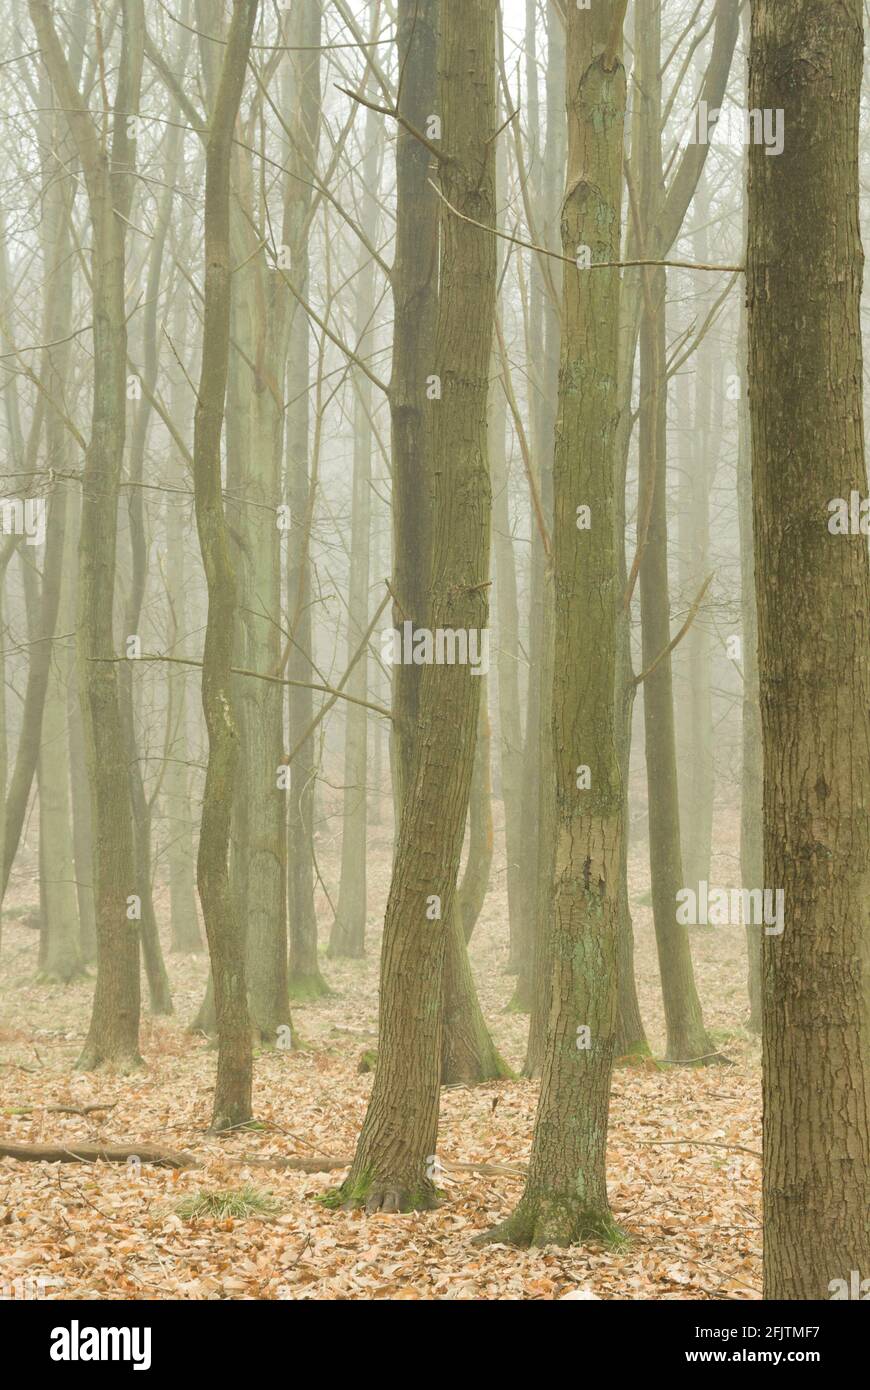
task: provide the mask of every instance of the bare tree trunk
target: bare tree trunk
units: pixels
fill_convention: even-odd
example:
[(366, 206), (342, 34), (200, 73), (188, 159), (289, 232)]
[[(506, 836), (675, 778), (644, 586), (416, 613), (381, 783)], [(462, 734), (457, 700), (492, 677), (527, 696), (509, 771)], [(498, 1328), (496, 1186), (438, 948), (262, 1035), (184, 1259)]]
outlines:
[(469, 841), (465, 869), (456, 894), (456, 901), (447, 944), (444, 969), (444, 1015), (442, 1061), (442, 1085), (474, 1084), (513, 1075), (499, 1054), (488, 1029), (480, 1006), (467, 948), (486, 895), (493, 854), (490, 760), (490, 724), (487, 703), (487, 681), (482, 679), (480, 716), (469, 807)]
[(212, 1127), (217, 1132), (242, 1124), (251, 1117), (252, 1051), (246, 988), (244, 932), (230, 886), (228, 864), (230, 825), (238, 751), (238, 729), (235, 716), (232, 668), (237, 597), (236, 578), (231, 564), (222, 490), (221, 441), (228, 370), (231, 286), (230, 243), (230, 180), (233, 132), (240, 104), (258, 0), (235, 0), (209, 127), (206, 162), (204, 320), (202, 361), (194, 435), (194, 483), (197, 526), (208, 591), (208, 614), (203, 661), (202, 695), (209, 745), (197, 867), (197, 879), (211, 958), (219, 1044)]
[[(286, 455), (288, 496), (291, 514), (287, 556), (287, 599), (292, 641), (287, 668), (289, 679), (304, 682), (312, 680), (312, 597), (310, 545), (314, 503), (309, 476), (309, 354), (310, 334), (307, 316), (298, 303), (292, 311), (289, 365), (287, 383)], [(301, 51), (291, 53), (292, 83), (288, 84), (291, 137), (288, 168), (300, 176), (287, 202), (285, 240), (290, 250), (292, 280), (301, 296), (307, 296), (309, 277), (308, 223), (311, 205), (310, 170), (316, 159), (321, 109), (320, 56), (322, 0), (298, 0), (291, 11), (289, 42)], [(292, 999), (312, 1000), (330, 993), (319, 966), (317, 922), (314, 901), (314, 794), (317, 771), (313, 737), (305, 737), (291, 765), (288, 816), (289, 991)], [(289, 688), (288, 740), (294, 749), (313, 721), (313, 695), (309, 688)]]
[[(524, 856), (522, 874), (526, 895), (520, 918), (524, 935), (519, 944), (517, 964), (519, 977), (512, 1007), (532, 1011), (526, 1074), (538, 1074), (545, 1021), (536, 1013), (540, 999), (538, 966), (545, 944), (554, 844), (551, 722), (553, 611), (552, 573), (540, 531), (533, 518), (529, 661), (522, 802)], [(556, 421), (561, 331), (558, 296), (561, 292), (562, 268), (556, 261), (547, 261), (547, 277), (538, 259), (532, 261), (530, 280), (531, 305), (540, 304), (539, 332), (544, 354), (530, 404), (532, 450), (545, 525), (552, 527), (553, 497), (552, 464)], [(559, 215), (565, 176), (565, 48), (562, 18), (557, 4), (548, 0), (548, 58), (546, 72), (547, 131), (540, 194), (543, 245), (560, 251)], [(537, 354), (538, 342), (529, 345), (530, 359)]]
[[(367, 746), (368, 712), (362, 705), (348, 704), (345, 719), (344, 795), (339, 892), (329, 946), (329, 956), (357, 959), (364, 957), (367, 901), (367, 795), (368, 769)], [(354, 379), (354, 455), (347, 644), (348, 666), (369, 623), (370, 546), (371, 542), (372, 382), (357, 368)], [(378, 220), (377, 191), (380, 160), (378, 132), (383, 130), (383, 119), (370, 110), (366, 119), (362, 165), (363, 205), (360, 224), (369, 244), (376, 244)], [(375, 263), (363, 245), (357, 280), (354, 350), (364, 359), (373, 344), (372, 323), (375, 306)], [(363, 701), (367, 696), (368, 657), (365, 651), (354, 666), (346, 686), (349, 694)]]
[(822, 1300), (870, 1270), (870, 811), (870, 577), (866, 534), (831, 534), (831, 500), (868, 489), (863, 430), (858, 140), (863, 56), (863, 11), (858, 1), (793, 0), (788, 8), (757, 0), (752, 11), (749, 106), (784, 112), (785, 146), (777, 158), (759, 144), (749, 150), (747, 287), (756, 579), (764, 768), (764, 884), (784, 894), (784, 931), (763, 941), (764, 1296), (776, 1300)]
[[(616, 1015), (616, 975), (623, 801), (618, 760), (619, 718), (616, 681), (620, 589), (616, 552), (615, 445), (617, 440), (620, 278), (617, 270), (592, 272), (577, 268), (564, 274), (562, 343), (554, 475), (555, 648), (552, 729), (555, 787), (556, 848), (549, 923), (547, 1023), (540, 1095), (526, 1187), (514, 1214), (481, 1239), (522, 1245), (567, 1245), (614, 1232), (606, 1188), (606, 1147)], [(619, 261), (626, 78), (621, 56), (625, 0), (612, 0), (589, 11), (567, 10), (568, 180), (562, 215), (563, 255), (572, 259), (588, 246), (593, 263)], [(579, 515), (588, 506), (590, 525)]]
[[(481, 691), (469, 663), (422, 665), (419, 711), (384, 928), (378, 1058), (374, 1087), (351, 1170), (336, 1199), (344, 1204), (391, 1211), (431, 1207), (435, 1200), (432, 1163), (437, 1135), (442, 1026), (441, 991), (448, 932), (453, 928), (457, 880), (472, 777)], [(439, 166), (443, 196), (463, 217), (441, 208), (441, 293), (430, 369), (441, 385), (441, 397), (430, 402), (434, 534), (429, 616), (430, 628), (480, 634), (487, 630), (491, 499), (486, 435), (488, 384), (496, 290), (496, 241), (463, 218), (491, 224), (494, 216), (495, 58), (496, 0), (442, 0), (439, 66), (444, 157)]]
[[(667, 474), (666, 273), (662, 267), (646, 272), (647, 293), (640, 330), (640, 452), (644, 482), (639, 501), (639, 516), (650, 516), (640, 568), (642, 631), (642, 657), (644, 672), (656, 665), (644, 681), (643, 694), (649, 813), (649, 844), (653, 910), (667, 1029), (667, 1055), (671, 1060), (689, 1062), (710, 1056), (715, 1050), (706, 1033), (694, 979), (688, 933), (676, 920), (677, 894), (685, 883), (682, 866), (671, 657), (663, 654), (671, 643), (668, 569)], [(662, 170), (661, 0), (654, 0), (636, 16), (639, 101), (643, 102), (641, 176), (638, 197), (647, 227), (657, 227), (664, 205)]]
[(90, 1028), (79, 1063), (85, 1069), (107, 1064), (123, 1071), (139, 1066), (139, 931), (127, 914), (135, 880), (131, 810), (112, 630), (118, 500), (125, 434), (126, 376), (125, 232), (131, 209), (135, 144), (127, 118), (138, 110), (144, 35), (142, 0), (126, 0), (122, 7), (122, 46), (112, 125), (111, 150), (107, 157), (96, 127), (73, 80), (45, 0), (28, 0), (30, 14), (52, 84), (67, 117), (83, 168), (91, 213), (94, 374), (92, 432), (85, 459), (79, 554), (78, 677), (92, 805), (95, 906), (98, 950), (97, 977)]
[[(188, 674), (182, 666), (170, 673), (172, 697), (171, 708), (173, 723), (165, 785), (165, 803), (169, 840), (167, 857), (169, 873), (171, 951), (179, 953), (200, 953), (203, 949), (197, 913), (191, 773), (188, 765), (191, 754)], [(189, 519), (186, 500), (169, 497), (166, 508), (166, 582), (172, 610), (172, 653), (182, 658), (187, 656), (188, 613), (187, 572), (185, 541)], [(187, 386), (180, 369), (173, 374), (171, 390), (172, 414), (178, 429), (182, 428)], [(179, 288), (175, 297), (172, 337), (174, 344), (183, 343), (188, 319), (185, 296)]]

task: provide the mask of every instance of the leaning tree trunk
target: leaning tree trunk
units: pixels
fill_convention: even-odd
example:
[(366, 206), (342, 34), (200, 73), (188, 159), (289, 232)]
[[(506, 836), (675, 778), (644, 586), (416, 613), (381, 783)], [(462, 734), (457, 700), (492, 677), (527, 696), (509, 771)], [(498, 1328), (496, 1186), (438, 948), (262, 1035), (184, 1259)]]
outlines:
[[(571, 1244), (613, 1232), (606, 1185), (606, 1148), (616, 1013), (616, 974), (623, 800), (619, 774), (616, 672), (620, 593), (616, 543), (615, 452), (618, 392), (619, 271), (579, 269), (566, 272), (563, 293), (563, 329), (554, 474), (555, 639), (552, 728), (554, 757), (556, 849), (546, 958), (549, 990), (541, 1088), (526, 1187), (513, 1215), (481, 1239), (522, 1245)], [(563, 254), (571, 259), (589, 247), (592, 262), (618, 262), (620, 246), (626, 78), (621, 56), (625, 0), (612, 0), (586, 12), (567, 11), (568, 184), (562, 211)], [(594, 660), (577, 659), (581, 652), (594, 653)], [(590, 508), (590, 525), (578, 514)]]
[(759, 145), (749, 152), (748, 318), (756, 577), (764, 766), (764, 884), (785, 893), (785, 930), (763, 942), (764, 1294), (767, 1299), (821, 1300), (870, 1272), (870, 714), (870, 580), (866, 534), (831, 534), (829, 503), (868, 490), (863, 430), (858, 143), (863, 54), (862, 7), (858, 1), (793, 0), (788, 7), (757, 0), (752, 11), (749, 105), (784, 112), (785, 144), (778, 158)]
[[(437, 1140), (442, 1023), (441, 992), (447, 935), (453, 925), (457, 878), (471, 785), (481, 690), (469, 663), (423, 665), (418, 718), (385, 920), (382, 955), (378, 1063), (372, 1095), (349, 1176), (335, 1198), (346, 1204), (390, 1211), (431, 1207), (435, 1201), (432, 1161)], [(443, 158), (439, 161), (442, 195), (460, 215), (441, 204), (441, 286), (436, 337), (430, 360), (442, 392), (430, 404), (433, 516), (433, 565), (428, 608), (430, 628), (480, 634), (487, 629), (491, 503), (487, 443), (487, 393), (496, 288), (495, 239), (464, 218), (491, 225), (494, 214), (495, 60), (496, 0), (444, 0), (441, 9), (440, 69)]]
[(212, 1128), (222, 1132), (251, 1118), (252, 1050), (246, 990), (244, 933), (230, 886), (228, 863), (230, 827), (238, 753), (238, 729), (234, 711), (232, 667), (236, 608), (236, 579), (231, 562), (222, 488), (221, 441), (228, 370), (231, 286), (230, 229), (230, 179), (233, 131), (239, 108), (258, 0), (235, 0), (207, 141), (205, 208), (205, 282), (202, 362), (195, 419), (193, 469), (197, 527), (208, 591), (208, 613), (203, 658), (202, 699), (209, 744), (197, 865), (197, 879), (211, 958), (219, 1045)]

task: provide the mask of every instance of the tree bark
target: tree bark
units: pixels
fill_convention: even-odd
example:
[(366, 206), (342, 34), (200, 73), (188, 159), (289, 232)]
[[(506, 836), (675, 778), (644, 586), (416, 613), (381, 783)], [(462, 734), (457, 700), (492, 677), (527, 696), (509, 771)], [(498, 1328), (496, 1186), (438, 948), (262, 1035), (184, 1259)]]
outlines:
[[(346, 1205), (391, 1211), (431, 1207), (435, 1202), (432, 1161), (437, 1138), (442, 1022), (442, 984), (447, 935), (453, 924), (457, 879), (471, 784), (480, 702), (479, 682), (468, 663), (422, 665), (419, 710), (384, 929), (378, 1059), (373, 1091), (350, 1174), (335, 1199)], [(430, 628), (481, 633), (487, 629), (491, 502), (487, 444), (487, 397), (496, 287), (496, 240), (441, 204), (441, 288), (436, 336), (429, 360), (443, 392), (429, 403), (434, 519), (432, 576), (428, 611)], [(491, 227), (494, 214), (495, 58), (496, 0), (443, 0), (441, 11), (440, 75), (444, 157), (439, 166), (443, 196), (457, 212)]]
[(128, 917), (128, 899), (136, 887), (130, 798), (112, 630), (118, 500), (125, 437), (127, 337), (125, 291), (125, 232), (131, 209), (135, 147), (128, 123), (129, 112), (138, 112), (144, 36), (142, 0), (126, 0), (122, 7), (122, 41), (110, 149), (107, 153), (65, 60), (46, 0), (27, 0), (44, 62), (69, 124), (82, 165), (91, 213), (94, 374), (92, 429), (84, 463), (79, 554), (78, 623), (78, 675), (92, 806), (95, 912), (97, 936), (97, 977), (90, 1028), (78, 1066), (88, 1069), (105, 1064), (125, 1072), (142, 1064), (138, 1049), (140, 1005), (138, 928)]
[(208, 592), (208, 616), (203, 657), (202, 700), (209, 746), (197, 864), (197, 879), (211, 958), (218, 1032), (218, 1062), (211, 1128), (219, 1133), (251, 1118), (252, 1050), (246, 988), (244, 933), (229, 882), (228, 851), (239, 741), (232, 674), (237, 587), (230, 556), (222, 488), (221, 441), (228, 370), (231, 287), (230, 242), (230, 180), (233, 134), (243, 88), (252, 33), (258, 7), (257, 0), (235, 0), (207, 137), (205, 213), (205, 281), (202, 361), (195, 421), (193, 467), (197, 527)]
[[(578, 269), (564, 273), (563, 325), (554, 475), (555, 640), (552, 731), (555, 784), (556, 848), (545, 965), (550, 971), (542, 1079), (526, 1188), (513, 1215), (481, 1239), (522, 1245), (569, 1244), (614, 1233), (606, 1186), (606, 1147), (616, 1014), (616, 974), (623, 800), (619, 774), (616, 672), (620, 596), (616, 538), (615, 447), (618, 415), (619, 273)], [(593, 262), (619, 261), (626, 81), (621, 55), (625, 3), (616, 0), (587, 11), (567, 10), (568, 183), (562, 209), (563, 254), (572, 259), (588, 246)], [(592, 526), (581, 529), (578, 507), (589, 506)]]
[(747, 287), (756, 579), (764, 768), (764, 884), (785, 894), (784, 931), (763, 941), (764, 1295), (769, 1300), (829, 1299), (832, 1281), (870, 1272), (870, 806), (870, 576), (866, 535), (829, 533), (829, 501), (868, 489), (861, 409), (863, 372), (860, 312), (863, 260), (859, 223), (858, 137), (863, 55), (862, 5), (857, 1), (794, 0), (788, 8), (757, 0), (752, 12), (749, 106), (784, 112), (785, 149), (774, 158), (759, 144), (749, 150)]

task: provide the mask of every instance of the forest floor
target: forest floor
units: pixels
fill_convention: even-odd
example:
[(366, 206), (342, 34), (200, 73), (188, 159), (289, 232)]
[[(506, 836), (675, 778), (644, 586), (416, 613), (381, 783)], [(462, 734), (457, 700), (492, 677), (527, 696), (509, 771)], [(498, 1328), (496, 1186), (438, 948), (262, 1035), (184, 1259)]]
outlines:
[[(314, 1200), (344, 1176), (241, 1166), (244, 1157), (352, 1155), (373, 1078), (357, 1071), (360, 1055), (376, 1045), (379, 934), (391, 863), (387, 829), (372, 827), (368, 863), (371, 912), (367, 960), (322, 963), (335, 996), (293, 1011), (306, 1050), (263, 1052), (256, 1060), (254, 1105), (258, 1127), (220, 1140), (208, 1135), (215, 1054), (206, 1041), (185, 1031), (201, 1000), (207, 969), (205, 956), (167, 956), (177, 1013), (171, 1019), (143, 1016), (142, 1050), (148, 1068), (131, 1078), (75, 1073), (74, 1064), (87, 1028), (93, 979), (60, 989), (34, 984), (39, 934), (18, 920), (6, 920), (0, 974), (0, 1134), (7, 1143), (150, 1143), (195, 1154), (202, 1167), (180, 1171), (124, 1164), (39, 1164), (0, 1159), (0, 1296), (47, 1281), (45, 1296), (75, 1299), (560, 1299), (584, 1291), (603, 1299), (751, 1299), (760, 1297), (760, 1048), (746, 1030), (745, 945), (742, 927), (693, 930), (693, 952), (707, 1026), (730, 1061), (713, 1067), (620, 1066), (613, 1077), (608, 1186), (615, 1218), (628, 1237), (623, 1247), (522, 1252), (500, 1246), (475, 1249), (470, 1239), (509, 1213), (523, 1188), (521, 1177), (449, 1171), (437, 1178), (446, 1198), (437, 1213), (370, 1216), (333, 1212)], [(439, 1159), (489, 1164), (525, 1163), (528, 1158), (538, 1085), (518, 1079), (442, 1093)], [(507, 917), (503, 870), (496, 862), (491, 890), (472, 942), (472, 958), (485, 1013), (504, 1057), (517, 1069), (523, 1063), (527, 1018), (506, 1011), (515, 981), (505, 973)], [(653, 1053), (662, 1056), (664, 1031), (651, 913), (642, 896), (648, 872), (642, 844), (631, 855), (639, 996)], [(189, 1216), (184, 1199), (249, 1185), (273, 1200), (264, 1214), (247, 1219)], [(734, 880), (736, 821), (728, 818), (710, 881), (728, 887)], [(8, 908), (35, 906), (27, 863), (14, 880)], [(337, 881), (337, 844), (327, 835), (317, 851), (325, 881)], [(48, 1105), (112, 1105), (112, 1110), (85, 1116), (50, 1113)], [(323, 944), (328, 934), (329, 907), (321, 893)], [(167, 915), (166, 893), (159, 893), (157, 910)]]

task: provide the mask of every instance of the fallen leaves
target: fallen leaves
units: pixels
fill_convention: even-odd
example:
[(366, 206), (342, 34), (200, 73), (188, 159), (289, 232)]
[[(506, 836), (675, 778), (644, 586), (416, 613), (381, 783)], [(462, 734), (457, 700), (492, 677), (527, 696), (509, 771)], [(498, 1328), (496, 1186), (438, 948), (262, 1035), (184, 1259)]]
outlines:
[[(293, 1011), (308, 1051), (263, 1053), (256, 1061), (255, 1115), (262, 1128), (220, 1139), (207, 1134), (216, 1054), (206, 1042), (184, 1031), (200, 1002), (207, 963), (201, 958), (168, 956), (177, 1017), (142, 1020), (147, 1072), (127, 1079), (75, 1074), (73, 1067), (88, 1022), (92, 980), (61, 989), (34, 984), (37, 936), (13, 921), (6, 924), (7, 948), (0, 966), (0, 1123), (4, 1143), (56, 1145), (150, 1144), (193, 1154), (201, 1167), (191, 1171), (104, 1163), (56, 1166), (0, 1161), (0, 1286), (45, 1278), (45, 1297), (120, 1299), (540, 1300), (757, 1298), (760, 1285), (760, 1165), (751, 1152), (760, 1147), (758, 1046), (743, 1033), (745, 951), (742, 928), (697, 935), (692, 944), (708, 1027), (726, 1039), (733, 1067), (706, 1069), (660, 1068), (650, 1059), (614, 1072), (608, 1185), (615, 1218), (632, 1239), (628, 1248), (518, 1251), (501, 1246), (473, 1249), (470, 1237), (506, 1216), (519, 1195), (534, 1122), (538, 1086), (523, 1079), (443, 1092), (439, 1146), (448, 1200), (436, 1213), (370, 1217), (328, 1210), (312, 1200), (335, 1182), (336, 1175), (260, 1166), (262, 1159), (352, 1154), (373, 1079), (356, 1071), (361, 1046), (376, 1036), (378, 942), (373, 934), (366, 961), (325, 964), (335, 996)], [(497, 872), (471, 951), (482, 1004), (502, 1054), (517, 1068), (524, 1054), (527, 1019), (505, 1011), (515, 982), (506, 974), (505, 875)], [(183, 1197), (247, 1185), (273, 1193), (277, 1210), (268, 1219), (182, 1220), (174, 1211)], [(650, 910), (635, 905), (639, 994), (654, 1050), (664, 1044)], [(387, 847), (368, 865), (373, 902), (385, 899), (390, 858)], [(337, 845), (323, 848), (321, 870), (329, 880), (337, 870)], [(642, 887), (641, 866), (633, 863), (633, 880)]]

